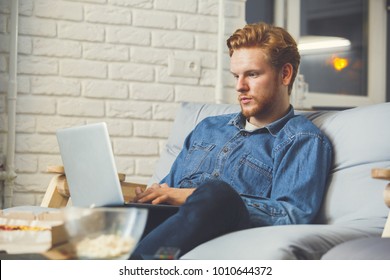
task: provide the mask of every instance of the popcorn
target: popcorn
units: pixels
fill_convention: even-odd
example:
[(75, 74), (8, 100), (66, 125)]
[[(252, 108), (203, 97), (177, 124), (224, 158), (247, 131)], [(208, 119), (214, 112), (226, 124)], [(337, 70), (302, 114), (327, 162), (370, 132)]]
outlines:
[(80, 258), (95, 259), (110, 259), (117, 258), (123, 255), (128, 253), (135, 245), (135, 240), (130, 237), (123, 237), (113, 234), (105, 234), (99, 236), (95, 238), (85, 238), (78, 242), (75, 247), (77, 256)]

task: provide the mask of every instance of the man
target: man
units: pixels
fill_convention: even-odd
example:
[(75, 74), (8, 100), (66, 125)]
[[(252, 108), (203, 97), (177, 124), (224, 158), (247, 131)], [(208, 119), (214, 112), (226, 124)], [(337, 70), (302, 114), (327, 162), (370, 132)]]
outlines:
[(302, 116), (296, 116), (289, 101), (293, 83), (297, 74), (300, 58), (296, 43), (292, 37), (283, 29), (262, 23), (248, 25), (236, 31), (227, 41), (231, 59), (230, 64), (231, 72), (236, 80), (236, 89), (241, 109), (241, 113), (205, 118), (190, 134), (186, 139), (182, 150), (173, 165), (169, 174), (158, 184), (154, 184), (144, 192), (137, 191), (136, 201), (144, 203), (181, 205), (178, 212), (167, 219), (146, 235), (140, 242), (134, 253), (132, 258), (141, 258), (148, 255), (152, 255), (162, 246), (179, 248), (182, 255), (198, 245), (226, 233), (252, 227), (286, 224), (310, 223), (314, 218), (321, 204), (332, 159), (332, 148), (330, 142), (312, 123)]

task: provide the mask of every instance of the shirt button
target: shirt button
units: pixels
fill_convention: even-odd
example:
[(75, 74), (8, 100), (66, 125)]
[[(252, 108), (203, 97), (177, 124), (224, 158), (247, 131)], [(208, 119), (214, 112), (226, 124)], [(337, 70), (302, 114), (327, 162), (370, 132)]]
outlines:
[(226, 147), (224, 147), (223, 150), (224, 153), (226, 153), (230, 150)]
[(218, 178), (220, 174), (217, 172), (215, 174), (214, 172), (214, 177), (217, 177)]
[(244, 131), (242, 131), (241, 134), (243, 136), (248, 136), (248, 133)]

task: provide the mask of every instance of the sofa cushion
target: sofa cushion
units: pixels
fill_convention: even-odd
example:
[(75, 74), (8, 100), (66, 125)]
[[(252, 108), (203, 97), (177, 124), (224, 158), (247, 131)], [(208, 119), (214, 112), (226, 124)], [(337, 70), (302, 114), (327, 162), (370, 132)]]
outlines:
[(349, 241), (336, 246), (325, 254), (321, 259), (328, 260), (390, 260), (390, 238), (370, 237), (372, 238), (362, 238)]
[(368, 230), (363, 232), (352, 225), (298, 225), (272, 226), (257, 228), (235, 232), (227, 234), (207, 242), (200, 245), (183, 256), (182, 259), (250, 259), (282, 260), (319, 259), (329, 250), (334, 246), (353, 239), (378, 235), (378, 229), (383, 222), (375, 219), (374, 223), (378, 226), (373, 226), (373, 221), (367, 226)]
[(390, 147), (389, 143), (390, 131), (388, 121), (390, 118), (390, 103), (383, 103), (379, 104), (359, 107), (343, 111), (309, 115), (308, 118), (312, 120), (331, 140), (335, 151), (334, 172), (358, 165), (375, 162), (390, 162)]
[(343, 111), (315, 114), (307, 116), (331, 139), (334, 150), (334, 163), (329, 179), (329, 185), (317, 222), (322, 223), (343, 223), (347, 221), (359, 221), (380, 217), (385, 221), (388, 211), (383, 202), (383, 190), (385, 185), (383, 181), (371, 179), (371, 170), (375, 168), (390, 168), (390, 130), (387, 122), (390, 118), (390, 103), (383, 103), (374, 105), (359, 107)]

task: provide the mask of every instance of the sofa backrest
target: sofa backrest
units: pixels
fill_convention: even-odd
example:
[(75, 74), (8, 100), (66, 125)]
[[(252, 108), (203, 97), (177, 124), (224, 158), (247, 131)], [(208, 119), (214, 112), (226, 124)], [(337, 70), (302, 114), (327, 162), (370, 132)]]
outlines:
[[(328, 184), (328, 189), (316, 222), (330, 224), (337, 223), (356, 222), (366, 223), (375, 219), (379, 219), (384, 222), (388, 212), (383, 202), (384, 181), (371, 179), (371, 168), (379, 168), (390, 167), (390, 110), (390, 103), (382, 103), (382, 104), (360, 107), (343, 111), (315, 112), (301, 112), (324, 132), (332, 142), (334, 150), (334, 161)], [(240, 110), (239, 105), (217, 104), (183, 103), (178, 112), (169, 138), (152, 177), (149, 183), (159, 182), (168, 172), (172, 164), (182, 147), (185, 138), (196, 125), (207, 116), (236, 112)]]
[(387, 182), (371, 178), (371, 169), (376, 168), (390, 168), (390, 103), (382, 103), (377, 105), (364, 106), (342, 111), (312, 114), (307, 116), (331, 139), (334, 150), (334, 161), (328, 184), (328, 189), (317, 222), (330, 224), (353, 222), (368, 225), (375, 220), (380, 220), (379, 224), (384, 224), (389, 211), (383, 202), (383, 190)]

